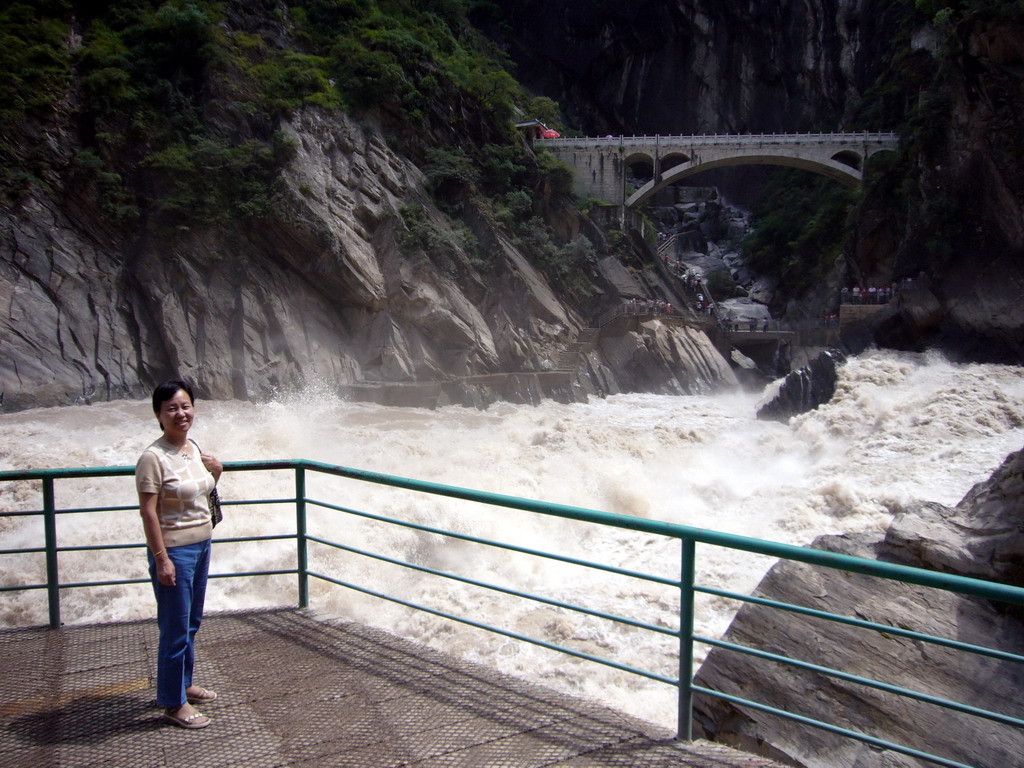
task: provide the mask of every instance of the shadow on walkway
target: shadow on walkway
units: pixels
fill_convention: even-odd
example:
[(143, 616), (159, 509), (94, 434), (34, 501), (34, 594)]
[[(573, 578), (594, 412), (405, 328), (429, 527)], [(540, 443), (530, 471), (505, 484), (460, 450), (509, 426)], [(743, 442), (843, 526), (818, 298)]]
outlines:
[(68, 627), (58, 630), (39, 628), (0, 631), (0, 766), (77, 768), (90, 766), (158, 767), (305, 768), (409, 766), (515, 766), (570, 766), (577, 768), (608, 766), (722, 768), (777, 768), (771, 761), (707, 742), (678, 743), (665, 730), (598, 705), (465, 662), (367, 626), (325, 619), (301, 609), (209, 614), (201, 632), (196, 681), (219, 692), (218, 700), (202, 708), (214, 721), (207, 729), (188, 731), (163, 724), (151, 677), (158, 633), (154, 621)]

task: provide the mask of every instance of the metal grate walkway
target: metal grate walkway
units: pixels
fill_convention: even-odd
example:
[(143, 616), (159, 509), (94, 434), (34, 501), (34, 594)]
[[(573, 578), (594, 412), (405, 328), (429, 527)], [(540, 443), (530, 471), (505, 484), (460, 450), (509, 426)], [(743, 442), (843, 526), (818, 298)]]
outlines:
[(208, 615), (201, 630), (196, 681), (219, 692), (219, 700), (202, 708), (214, 721), (209, 728), (190, 732), (162, 723), (153, 685), (157, 632), (155, 621), (67, 627), (60, 630), (39, 628), (0, 630), (0, 767), (5, 768), (194, 768), (308, 768), (410, 766), (456, 768), (562, 766), (569, 768), (688, 766), (692, 768), (782, 768), (771, 761), (708, 742), (676, 743), (668, 732), (616, 712), (445, 655), (369, 627), (320, 618), (307, 610), (284, 609)]

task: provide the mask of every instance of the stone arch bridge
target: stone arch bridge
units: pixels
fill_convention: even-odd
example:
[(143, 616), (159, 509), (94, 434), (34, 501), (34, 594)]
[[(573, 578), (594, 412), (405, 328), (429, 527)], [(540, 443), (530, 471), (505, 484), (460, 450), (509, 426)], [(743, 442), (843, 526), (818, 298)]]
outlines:
[[(804, 134), (768, 134), (578, 138), (539, 139), (534, 145), (545, 147), (576, 170), (575, 186), (578, 194), (629, 207), (640, 205), (662, 188), (691, 175), (720, 167), (745, 164), (765, 164), (795, 167), (819, 173), (852, 187), (862, 183), (867, 159), (879, 152), (896, 150), (899, 138), (893, 133), (808, 133)], [(627, 186), (628, 168), (638, 163), (649, 164), (653, 170), (653, 178), (635, 191)]]

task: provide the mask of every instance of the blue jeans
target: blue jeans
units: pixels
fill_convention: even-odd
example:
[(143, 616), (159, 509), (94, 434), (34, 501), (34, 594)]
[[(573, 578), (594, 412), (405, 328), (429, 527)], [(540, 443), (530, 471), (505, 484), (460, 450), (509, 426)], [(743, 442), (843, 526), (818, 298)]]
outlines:
[(169, 548), (167, 552), (176, 568), (176, 583), (173, 587), (160, 584), (156, 577), (155, 559), (150, 551), (148, 555), (149, 569), (156, 597), (159, 634), (157, 674), (157, 704), (170, 709), (183, 705), (186, 700), (186, 689), (192, 685), (195, 636), (201, 624), (210, 561), (211, 541), (206, 540), (187, 545)]

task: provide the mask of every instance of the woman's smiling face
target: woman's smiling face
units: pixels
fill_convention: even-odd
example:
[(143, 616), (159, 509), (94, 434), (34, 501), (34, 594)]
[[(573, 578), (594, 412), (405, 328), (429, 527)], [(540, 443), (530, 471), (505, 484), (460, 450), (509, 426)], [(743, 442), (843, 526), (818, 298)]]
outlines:
[(192, 400), (184, 390), (179, 389), (170, 399), (163, 401), (156, 415), (166, 437), (184, 439), (193, 422), (194, 414)]

